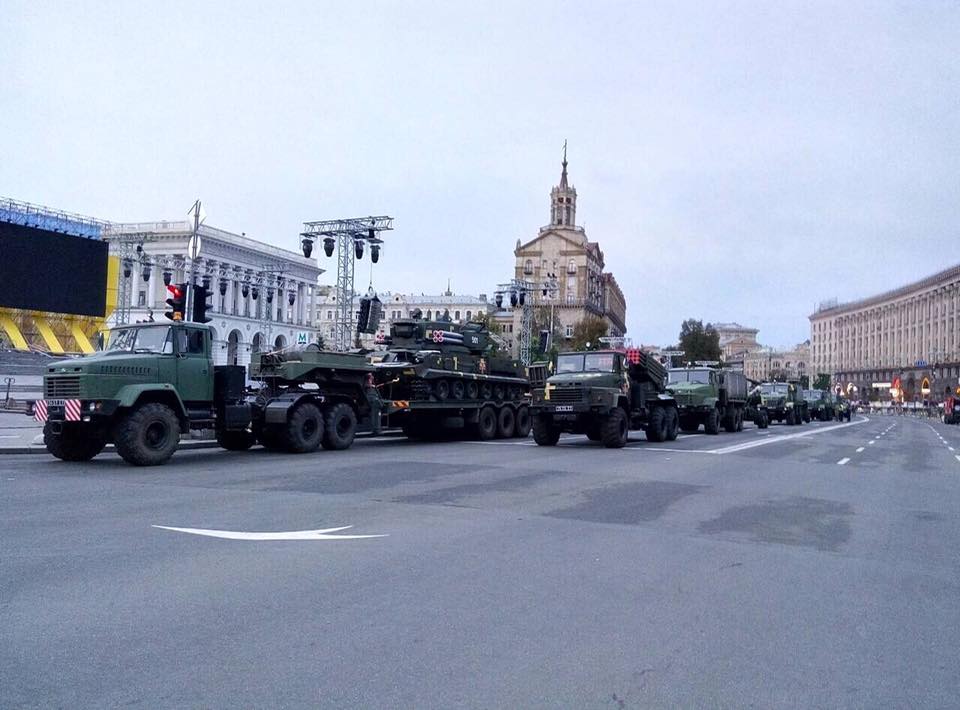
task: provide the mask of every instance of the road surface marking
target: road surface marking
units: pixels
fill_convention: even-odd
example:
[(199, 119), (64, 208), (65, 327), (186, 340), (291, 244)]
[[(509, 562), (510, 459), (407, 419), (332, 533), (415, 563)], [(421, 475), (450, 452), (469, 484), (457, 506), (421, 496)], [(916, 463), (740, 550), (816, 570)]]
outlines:
[(960, 455), (956, 455), (955, 457), (959, 462), (960, 460)]
[(860, 453), (864, 451), (865, 449), (865, 447), (860, 447), (856, 449), (856, 453)]
[(867, 417), (862, 417), (858, 420), (842, 424), (813, 429), (803, 432), (794, 434), (771, 436), (767, 438), (721, 448), (708, 450), (709, 453), (720, 454), (734, 453), (740, 451), (782, 441), (790, 440), (824, 433), (862, 424), (870, 421)]
[(324, 529), (282, 532), (247, 532), (186, 528), (153, 525), (154, 528), (191, 534), (225, 539), (253, 541), (306, 540), (345, 540), (387, 537), (383, 534), (373, 535), (334, 535), (333, 533), (351, 528), (353, 526), (347, 526)]
[(839, 465), (843, 465), (847, 464), (850, 460), (850, 458), (843, 458), (836, 463)]
[(948, 446), (948, 449), (951, 451), (955, 451), (954, 447), (950, 446)]
[(873, 445), (875, 442), (875, 440), (870, 440), (868, 443), (868, 445)]

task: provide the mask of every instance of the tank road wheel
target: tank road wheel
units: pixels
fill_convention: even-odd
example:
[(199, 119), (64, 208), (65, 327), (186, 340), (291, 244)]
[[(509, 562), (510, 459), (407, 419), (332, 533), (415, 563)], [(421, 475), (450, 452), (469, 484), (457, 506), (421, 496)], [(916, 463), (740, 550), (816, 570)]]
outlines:
[(674, 441), (677, 439), (679, 427), (679, 414), (675, 408), (672, 407), (667, 410), (667, 422), (666, 441)]
[(503, 401), (505, 393), (505, 387), (501, 384), (495, 384), (492, 389), (493, 395), (494, 400), (498, 402)]
[(163, 403), (147, 403), (134, 410), (120, 421), (114, 433), (114, 440), (117, 451), (124, 460), (133, 465), (144, 466), (163, 464), (170, 459), (178, 447), (180, 434), (180, 423), (174, 411)]
[(433, 386), (433, 392), (437, 400), (444, 401), (449, 397), (450, 391), (450, 384), (445, 380), (441, 379), (436, 381)]
[(736, 412), (732, 406), (728, 406), (723, 417), (723, 425), (726, 432), (731, 433), (736, 432)]
[(537, 415), (533, 417), (532, 428), (534, 439), (538, 446), (555, 446), (559, 440), (561, 432), (559, 428), (555, 427), (549, 418)]
[(314, 451), (319, 447), (324, 434), (323, 418), (319, 408), (314, 403), (306, 402), (295, 407), (288, 419), (285, 428), (282, 433), (281, 440), (289, 451), (293, 453), (306, 453)]
[(706, 434), (711, 435), (719, 434), (720, 426), (720, 418), (719, 411), (715, 407), (709, 413), (704, 423), (704, 429)]
[(666, 438), (667, 428), (667, 415), (666, 411), (663, 407), (657, 406), (652, 411), (645, 431), (647, 440), (653, 442), (662, 442)]
[(498, 419), (497, 414), (493, 407), (488, 405), (481, 408), (478, 414), (477, 431), (477, 435), (479, 439), (484, 441), (493, 439), (497, 435), (498, 425)]
[(497, 434), (498, 438), (513, 438), (515, 431), (515, 422), (516, 420), (513, 409), (509, 406), (502, 406), (498, 414), (498, 419)]
[[(626, 414), (621, 408), (617, 407), (603, 420), (601, 427), (601, 441), (606, 448), (621, 448), (626, 445), (628, 438), (628, 423)], [(662, 417), (662, 408), (656, 408)]]
[(475, 381), (467, 381), (465, 388), (465, 398), (468, 400), (476, 400), (479, 395), (479, 384)]
[(227, 450), (234, 451), (241, 451), (249, 449), (255, 443), (256, 439), (253, 433), (245, 430), (237, 431), (218, 430), (216, 432), (216, 438), (218, 445)]
[(528, 406), (522, 406), (517, 409), (515, 417), (515, 436), (519, 438), (528, 438), (532, 424)]
[(324, 449), (331, 450), (344, 450), (351, 446), (355, 438), (357, 426), (357, 418), (352, 406), (346, 403), (342, 402), (329, 407), (325, 413), (325, 429), (322, 444)]
[(463, 400), (465, 393), (465, 386), (463, 380), (454, 380), (450, 385), (450, 398), (454, 400)]
[(480, 385), (479, 392), (480, 398), (484, 400), (489, 400), (492, 396), (492, 388), (490, 382), (485, 382)]
[(102, 451), (106, 443), (105, 437), (93, 431), (84, 431), (78, 426), (65, 425), (60, 434), (53, 433), (49, 422), (44, 425), (43, 432), (43, 441), (49, 453), (60, 460), (73, 462), (90, 460)]

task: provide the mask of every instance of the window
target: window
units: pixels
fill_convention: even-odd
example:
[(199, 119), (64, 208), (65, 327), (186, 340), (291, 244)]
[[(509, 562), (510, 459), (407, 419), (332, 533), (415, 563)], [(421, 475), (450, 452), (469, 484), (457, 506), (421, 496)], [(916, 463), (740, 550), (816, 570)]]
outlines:
[(142, 307), (146, 305), (146, 293), (143, 289), (138, 292), (138, 306)]
[(466, 312), (466, 320), (471, 320), (472, 311), (468, 310)]
[(432, 310), (428, 310), (427, 313), (426, 320), (432, 320)]
[(332, 310), (328, 310), (327, 313), (327, 317), (326, 315), (327, 320), (333, 320), (333, 314)]
[(572, 338), (574, 333), (574, 327), (571, 325), (566, 325), (565, 328), (565, 337), (568, 338)]
[(577, 273), (577, 269), (575, 261), (572, 259), (568, 262), (567, 273), (569, 274), (573, 274)]
[(524, 264), (523, 272), (528, 275), (533, 274), (533, 263), (531, 259), (527, 259)]
[(455, 311), (454, 319), (457, 321), (459, 321), (461, 317), (461, 312), (458, 310)]

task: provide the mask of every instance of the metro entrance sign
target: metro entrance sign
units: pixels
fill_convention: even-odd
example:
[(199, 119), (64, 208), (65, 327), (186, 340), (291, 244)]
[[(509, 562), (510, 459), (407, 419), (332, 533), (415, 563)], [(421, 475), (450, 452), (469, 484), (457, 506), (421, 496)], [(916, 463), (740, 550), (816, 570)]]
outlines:
[(926, 360), (920, 359), (915, 361), (915, 367), (926, 367), (928, 363), (927, 362)]

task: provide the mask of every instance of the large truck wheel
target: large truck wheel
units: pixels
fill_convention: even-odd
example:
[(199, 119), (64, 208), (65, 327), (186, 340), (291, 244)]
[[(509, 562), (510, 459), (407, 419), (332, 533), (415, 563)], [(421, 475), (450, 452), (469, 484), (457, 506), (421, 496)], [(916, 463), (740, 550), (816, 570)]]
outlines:
[(49, 422), (44, 425), (43, 432), (43, 441), (49, 453), (60, 460), (72, 462), (87, 461), (93, 458), (102, 451), (106, 443), (105, 437), (88, 427), (92, 431), (85, 431), (79, 426), (64, 425), (60, 433), (54, 433)]
[(492, 406), (486, 405), (480, 409), (476, 426), (476, 434), (478, 439), (484, 441), (490, 440), (496, 437), (498, 425), (498, 419), (496, 410)]
[(736, 430), (736, 415), (735, 410), (732, 406), (728, 406), (723, 417), (723, 427), (727, 433), (734, 433)]
[(551, 419), (539, 415), (533, 417), (532, 429), (535, 442), (541, 446), (554, 446), (558, 443), (561, 432), (559, 428), (554, 426)]
[(674, 441), (677, 439), (679, 428), (679, 415), (676, 409), (671, 407), (667, 411), (667, 420), (666, 441)]
[(738, 409), (736, 412), (736, 432), (742, 432), (744, 427), (744, 413), (742, 409)]
[(216, 434), (217, 443), (223, 448), (232, 451), (242, 451), (247, 450), (255, 443), (256, 438), (252, 432), (244, 430), (240, 431), (230, 431), (217, 429)]
[(314, 451), (319, 447), (324, 434), (323, 418), (319, 408), (314, 403), (306, 402), (295, 407), (289, 416), (286, 426), (283, 432), (282, 440), (291, 453), (306, 453)]
[(508, 406), (504, 406), (500, 408), (498, 415), (497, 432), (498, 438), (513, 438), (515, 429), (515, 416), (512, 408)]
[(709, 435), (715, 435), (719, 434), (720, 428), (720, 416), (719, 411), (715, 408), (710, 411), (705, 420), (704, 425), (705, 433)]
[(357, 418), (352, 406), (344, 402), (333, 405), (326, 412), (326, 425), (323, 437), (323, 447), (328, 450), (344, 450), (351, 446), (355, 438), (357, 426)]
[(522, 406), (517, 409), (515, 419), (515, 436), (519, 438), (526, 438), (529, 436), (532, 424), (528, 406)]
[(647, 440), (653, 442), (661, 442), (665, 440), (667, 431), (667, 413), (663, 407), (657, 406), (652, 411), (645, 431)]
[[(604, 420), (601, 427), (601, 441), (606, 448), (621, 448), (625, 446), (628, 440), (628, 435), (629, 431), (627, 416), (623, 409), (616, 407)], [(657, 408), (656, 412), (660, 412), (662, 417), (663, 408)], [(665, 428), (665, 421), (663, 425)]]
[(796, 417), (794, 409), (789, 409), (786, 414), (786, 423), (788, 426), (792, 426), (796, 424)]
[(143, 466), (159, 465), (167, 462), (178, 448), (180, 433), (180, 423), (173, 409), (163, 403), (147, 403), (133, 410), (118, 423), (114, 435), (114, 440), (117, 451), (124, 460), (132, 465)]

